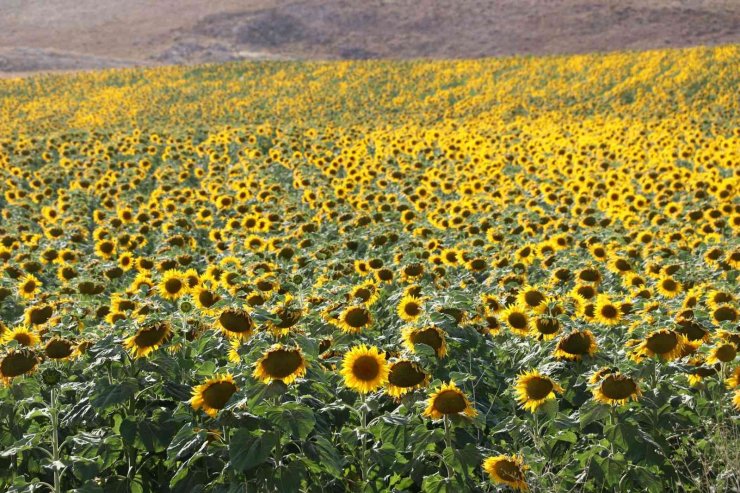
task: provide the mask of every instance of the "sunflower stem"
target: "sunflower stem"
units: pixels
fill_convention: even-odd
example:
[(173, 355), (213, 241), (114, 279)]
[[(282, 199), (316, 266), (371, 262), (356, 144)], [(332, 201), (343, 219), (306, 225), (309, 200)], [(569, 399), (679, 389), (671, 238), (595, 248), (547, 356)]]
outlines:
[(366, 400), (367, 396), (363, 393), (361, 396), (361, 402), (359, 411), (361, 422), (361, 480), (363, 484), (367, 484), (368, 476), (366, 451), (367, 445), (366, 437), (367, 427), (367, 413)]
[[(443, 416), (443, 417), (444, 428), (445, 434), (445, 441), (446, 449), (450, 449), (451, 454), (455, 452), (452, 447), (451, 432), (451, 424), (447, 415)], [(448, 463), (443, 456), (443, 461), (445, 465), (447, 472), (447, 477), (452, 479), (454, 473), (451, 467)]]
[(58, 430), (58, 397), (55, 388), (51, 387), (50, 404), (50, 411), (52, 439), (52, 449), (54, 493), (61, 493), (61, 471), (58, 466), (60, 456)]

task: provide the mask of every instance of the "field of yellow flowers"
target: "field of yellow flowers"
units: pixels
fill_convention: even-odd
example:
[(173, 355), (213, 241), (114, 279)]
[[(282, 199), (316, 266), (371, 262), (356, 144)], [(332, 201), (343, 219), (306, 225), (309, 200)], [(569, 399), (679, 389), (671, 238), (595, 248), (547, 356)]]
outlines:
[(465, 61), (264, 63), (120, 70), (0, 81), (0, 490), (16, 492), (336, 492), (649, 491), (738, 491), (740, 487), (740, 240), (740, 45), (637, 53)]

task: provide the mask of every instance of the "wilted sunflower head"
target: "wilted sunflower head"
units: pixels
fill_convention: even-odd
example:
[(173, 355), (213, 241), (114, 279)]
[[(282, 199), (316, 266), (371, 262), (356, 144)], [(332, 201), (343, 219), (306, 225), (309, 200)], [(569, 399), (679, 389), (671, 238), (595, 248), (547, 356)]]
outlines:
[(720, 343), (711, 350), (707, 358), (707, 364), (724, 363), (733, 362), (737, 355), (737, 348), (734, 343), (727, 342), (725, 343)]
[(519, 491), (527, 491), (528, 489), (525, 477), (525, 472), (530, 468), (524, 464), (522, 456), (514, 456), (498, 455), (500, 456), (489, 457), (485, 459), (482, 466), (484, 471), (489, 475), (491, 481), (497, 484), (503, 484)]
[(675, 331), (668, 329), (660, 329), (646, 336), (644, 340), (637, 349), (649, 357), (658, 356), (661, 360), (670, 361), (681, 357), (684, 345), (687, 341), (683, 335)]
[(410, 352), (416, 352), (416, 344), (424, 344), (431, 347), (439, 358), (444, 358), (447, 352), (446, 335), (444, 330), (435, 326), (429, 326), (420, 328), (408, 327), (404, 328), (402, 332), (404, 344)]
[(77, 353), (75, 345), (73, 341), (64, 338), (54, 337), (45, 344), (44, 351), (47, 358), (58, 360), (63, 360), (73, 358)]
[(580, 360), (585, 356), (593, 356), (596, 352), (598, 347), (596, 339), (591, 331), (586, 330), (574, 331), (567, 335), (564, 335), (558, 342), (554, 355), (558, 359), (562, 359), (576, 361)]
[(27, 348), (23, 348), (19, 350), (11, 350), (0, 359), (0, 378), (4, 383), (9, 384), (12, 379), (16, 377), (28, 374), (34, 371), (38, 364), (39, 360), (35, 352)]
[(124, 341), (124, 347), (130, 351), (135, 358), (145, 357), (160, 347), (172, 334), (171, 326), (167, 320), (139, 328), (135, 334)]

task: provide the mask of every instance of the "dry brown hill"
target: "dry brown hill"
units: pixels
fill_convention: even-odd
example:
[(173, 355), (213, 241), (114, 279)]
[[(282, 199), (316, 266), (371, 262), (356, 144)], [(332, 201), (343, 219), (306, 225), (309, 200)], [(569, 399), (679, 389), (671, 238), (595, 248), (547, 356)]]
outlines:
[(15, 74), (55, 70), (74, 70), (121, 66), (213, 62), (244, 59), (437, 58), (460, 58), (518, 54), (544, 54), (669, 47), (740, 42), (740, 0), (349, 0), (177, 0), (5, 0), (0, 3), (0, 72)]

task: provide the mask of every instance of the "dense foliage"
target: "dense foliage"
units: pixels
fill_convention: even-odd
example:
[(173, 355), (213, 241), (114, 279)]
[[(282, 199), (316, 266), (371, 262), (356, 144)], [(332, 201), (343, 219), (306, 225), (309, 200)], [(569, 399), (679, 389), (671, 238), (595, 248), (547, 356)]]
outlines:
[(641, 53), (447, 62), (262, 63), (115, 71), (0, 81), (0, 322), (0, 484), (4, 491), (505, 491), (737, 491), (740, 487), (739, 273), (740, 267), (739, 46)]

